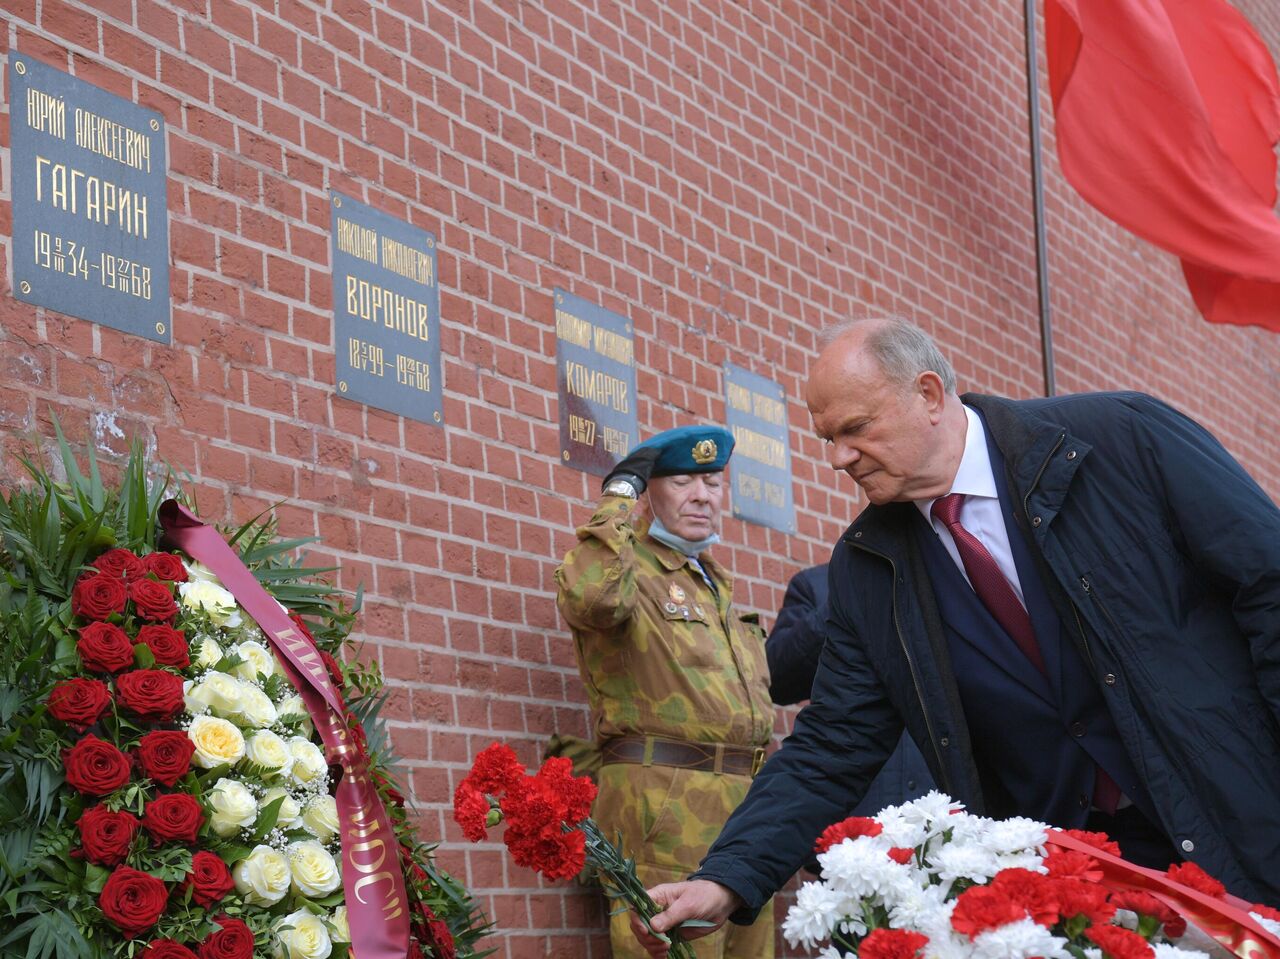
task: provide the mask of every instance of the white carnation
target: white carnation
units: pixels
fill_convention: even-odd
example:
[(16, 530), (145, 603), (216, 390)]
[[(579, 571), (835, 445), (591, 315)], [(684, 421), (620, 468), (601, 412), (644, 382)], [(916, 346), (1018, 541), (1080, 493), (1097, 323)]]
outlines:
[(817, 857), (823, 877), (832, 888), (843, 895), (860, 898), (882, 894), (897, 884), (910, 881), (910, 869), (887, 858), (888, 846), (878, 837), (863, 836), (852, 840), (845, 839)]
[(1047, 828), (1044, 824), (1028, 818), (1016, 817), (1007, 820), (990, 822), (986, 830), (985, 842), (989, 850), (998, 855), (1014, 854), (1036, 849), (1043, 846), (1047, 838)]
[[(1210, 959), (1209, 954), (1201, 951), (1184, 948), (1167, 943), (1152, 943), (1155, 959)], [(1255, 913), (1249, 914), (1268, 930), (1280, 936), (1280, 924), (1273, 920), (1266, 919)]]
[(782, 927), (783, 934), (793, 947), (800, 943), (808, 949), (828, 939), (840, 916), (840, 908), (844, 897), (824, 884), (817, 882), (804, 882), (797, 891), (796, 902), (788, 911)]
[(944, 882), (952, 882), (957, 879), (966, 878), (978, 883), (984, 883), (991, 879), (1000, 869), (999, 863), (991, 852), (977, 844), (965, 844), (952, 842), (941, 846), (928, 854), (928, 861), (931, 871), (935, 872)]
[(1071, 959), (1071, 955), (1065, 948), (1066, 940), (1053, 936), (1047, 929), (1027, 917), (982, 933), (973, 940), (973, 959), (1029, 959), (1036, 956), (1045, 959)]

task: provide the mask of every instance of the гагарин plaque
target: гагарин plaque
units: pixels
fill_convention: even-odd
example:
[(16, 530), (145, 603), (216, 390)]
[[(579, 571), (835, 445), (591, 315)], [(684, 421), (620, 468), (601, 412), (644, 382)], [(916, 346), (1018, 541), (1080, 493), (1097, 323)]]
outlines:
[(24, 301), (164, 343), (171, 342), (165, 131), (162, 116), (26, 56), (12, 54), (9, 65), (13, 227), (14, 295)]

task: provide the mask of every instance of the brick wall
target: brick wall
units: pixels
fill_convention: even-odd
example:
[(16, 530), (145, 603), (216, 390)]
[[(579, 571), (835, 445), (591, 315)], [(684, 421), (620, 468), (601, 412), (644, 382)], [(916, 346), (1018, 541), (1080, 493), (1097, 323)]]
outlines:
[[(167, 348), (19, 303), (11, 297), (9, 178), (0, 195), (0, 372), (0, 479), (18, 478), (17, 455), (48, 448), (54, 411), (76, 442), (113, 455), (133, 436), (191, 476), (205, 517), (241, 520), (278, 501), (284, 532), (325, 537), (318, 560), (342, 564), (342, 585), (367, 589), (362, 633), (391, 680), (394, 744), (406, 761), (425, 836), (442, 836), (441, 860), (466, 880), (499, 924), (498, 956), (607, 956), (602, 909), (593, 894), (539, 883), (494, 846), (465, 846), (445, 806), (472, 752), (497, 737), (532, 761), (550, 731), (585, 733), (586, 717), (569, 639), (554, 609), (552, 571), (593, 502), (596, 480), (559, 465), (551, 287), (559, 285), (626, 316), (635, 324), (642, 431), (724, 416), (720, 368), (726, 360), (782, 382), (789, 398), (799, 532), (794, 537), (729, 520), (720, 556), (738, 574), (740, 601), (771, 616), (789, 574), (824, 557), (860, 503), (849, 481), (828, 472), (799, 397), (818, 328), (847, 316), (898, 310), (920, 318), (955, 355), (964, 387), (1028, 397), (1041, 391), (1020, 7), (941, 2), (740, 0), (333, 0), (325, 5), (291, 0), (4, 0), (0, 53), (29, 55), (163, 113), (168, 131), (174, 345)], [(1083, 205), (1059, 176), (1046, 115), (1049, 243), (1059, 391), (1133, 386), (1165, 396), (1209, 425), (1274, 494), (1280, 454), (1280, 343), (1262, 331), (1212, 328), (1195, 316), (1174, 259), (1136, 240)], [(423, 425), (336, 398), (328, 266), (329, 187), (435, 232), (439, 240), (446, 429)], [(1280, 13), (1271, 0), (1238, 0), (1275, 52), (1280, 48)], [(8, 171), (8, 121), (0, 121), (0, 167)]]

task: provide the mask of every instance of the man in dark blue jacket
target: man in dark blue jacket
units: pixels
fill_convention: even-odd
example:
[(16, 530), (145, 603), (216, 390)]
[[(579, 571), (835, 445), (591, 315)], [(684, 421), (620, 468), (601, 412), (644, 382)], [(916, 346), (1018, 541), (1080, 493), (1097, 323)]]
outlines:
[[(793, 874), (820, 832), (861, 796), (905, 727), (922, 751), (939, 787), (981, 815), (1026, 815), (1060, 826), (1108, 830), (1131, 860), (1159, 866), (1185, 856), (1252, 901), (1280, 904), (1280, 554), (1280, 510), (1205, 429), (1154, 398), (1130, 392), (1015, 401), (956, 392), (951, 367), (922, 330), (900, 320), (849, 324), (828, 341), (811, 371), (807, 399), (817, 434), (828, 444), (833, 468), (848, 473), (871, 501), (833, 550), (827, 638), (812, 691), (790, 737), (768, 763), (691, 880), (651, 891), (665, 910), (653, 923), (660, 933), (692, 918), (744, 921)], [(663, 945), (642, 935), (651, 954), (662, 955)]]
[[(809, 699), (825, 638), (828, 613), (828, 563), (798, 571), (789, 583), (774, 625), (767, 638), (766, 651), (770, 676), (770, 696), (777, 705), (792, 705)], [(904, 734), (892, 754), (849, 815), (872, 817), (887, 805), (903, 803), (923, 795), (933, 788), (932, 778), (922, 756), (911, 738)], [(810, 862), (808, 867), (816, 872), (816, 865)]]

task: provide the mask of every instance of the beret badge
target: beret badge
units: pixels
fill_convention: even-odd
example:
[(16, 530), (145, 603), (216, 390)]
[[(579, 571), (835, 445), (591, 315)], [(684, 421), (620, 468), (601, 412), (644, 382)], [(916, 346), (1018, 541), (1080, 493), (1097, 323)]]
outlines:
[(708, 439), (701, 440), (692, 447), (691, 455), (695, 463), (699, 465), (705, 465), (713, 462), (716, 458), (718, 453), (717, 446), (714, 440)]

